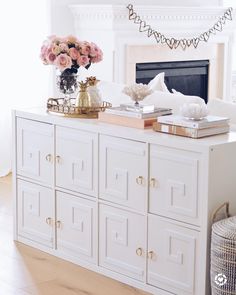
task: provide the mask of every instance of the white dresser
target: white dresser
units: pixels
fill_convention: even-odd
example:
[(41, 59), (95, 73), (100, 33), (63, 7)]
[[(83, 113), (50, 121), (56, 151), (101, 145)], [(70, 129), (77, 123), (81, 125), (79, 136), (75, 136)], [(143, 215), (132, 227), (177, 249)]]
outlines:
[(72, 119), (48, 115), (45, 110), (33, 109), (26, 111), (14, 111), (13, 116), (14, 138), (14, 167), (13, 171), (15, 195), (15, 239), (19, 241), (136, 287), (157, 295), (175, 294), (180, 295), (209, 295), (209, 255), (211, 214), (223, 201), (229, 201), (231, 212), (236, 214), (236, 133), (231, 133), (198, 140), (157, 133), (150, 130), (142, 130), (100, 123), (96, 120)]

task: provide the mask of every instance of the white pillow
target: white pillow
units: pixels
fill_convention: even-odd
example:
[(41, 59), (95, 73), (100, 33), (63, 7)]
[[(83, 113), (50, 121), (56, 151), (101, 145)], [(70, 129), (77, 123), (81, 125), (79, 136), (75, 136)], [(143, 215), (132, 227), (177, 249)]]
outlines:
[(230, 119), (230, 123), (232, 124), (236, 124), (236, 103), (224, 101), (220, 99), (210, 99), (207, 104), (209, 112), (211, 115), (227, 117)]
[[(187, 102), (192, 103), (205, 103), (200, 97), (183, 95), (184, 94), (175, 94), (168, 92), (158, 91), (154, 91), (153, 93), (145, 98), (143, 102), (149, 104), (153, 104), (158, 107), (165, 107), (172, 108), (173, 112), (178, 114), (180, 110), (180, 106)], [(122, 103), (133, 103), (130, 97), (122, 92), (126, 84), (121, 84), (105, 81), (101, 81), (98, 85), (101, 94), (102, 100), (106, 101), (111, 102), (113, 106), (118, 106)]]
[(175, 94), (184, 95), (184, 94), (172, 88), (173, 89), (171, 89), (173, 94)]
[(118, 106), (123, 103), (131, 103), (131, 100), (129, 96), (122, 92), (124, 88), (126, 85), (125, 84), (121, 84), (105, 81), (100, 81), (98, 85), (98, 89), (100, 90), (101, 96), (103, 101), (106, 101), (112, 103), (112, 106)]
[(205, 102), (203, 99), (197, 96), (191, 96), (180, 94), (175, 94), (168, 92), (159, 91), (155, 91), (144, 99), (144, 103), (149, 104), (153, 104), (158, 107), (164, 107), (171, 108), (174, 114), (180, 114), (180, 107), (185, 103), (197, 103), (201, 104)]
[(164, 79), (165, 73), (163, 72), (161, 73), (160, 73), (153, 78), (148, 84), (149, 87), (154, 91), (158, 91), (169, 92), (169, 91), (164, 81)]

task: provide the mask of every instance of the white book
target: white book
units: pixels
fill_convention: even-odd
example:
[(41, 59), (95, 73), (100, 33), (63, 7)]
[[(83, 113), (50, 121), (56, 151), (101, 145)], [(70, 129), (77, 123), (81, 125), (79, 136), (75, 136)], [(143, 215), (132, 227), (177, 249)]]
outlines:
[(127, 110), (122, 107), (111, 107), (113, 108), (108, 108), (104, 111), (107, 113), (119, 116), (120, 116), (143, 119), (148, 118), (152, 118), (164, 115), (168, 115), (172, 113), (172, 110), (170, 109), (155, 108), (153, 112), (144, 113), (136, 111), (137, 112)]
[(130, 111), (145, 112), (145, 113), (148, 112), (153, 112), (155, 108), (155, 106), (153, 105), (149, 105), (141, 103), (140, 102), (138, 106), (133, 103), (131, 104), (122, 104), (119, 106), (125, 109)]
[(177, 135), (194, 138), (200, 138), (208, 136), (220, 134), (229, 132), (229, 125), (225, 125), (200, 129), (186, 127), (173, 125), (165, 124), (157, 122), (153, 124), (153, 129), (156, 131), (170, 134)]
[(225, 117), (213, 116), (210, 115), (205, 118), (202, 119), (197, 121), (189, 119), (179, 115), (166, 115), (168, 116), (158, 117), (158, 122), (160, 123), (178, 126), (201, 129), (229, 124), (229, 118)]

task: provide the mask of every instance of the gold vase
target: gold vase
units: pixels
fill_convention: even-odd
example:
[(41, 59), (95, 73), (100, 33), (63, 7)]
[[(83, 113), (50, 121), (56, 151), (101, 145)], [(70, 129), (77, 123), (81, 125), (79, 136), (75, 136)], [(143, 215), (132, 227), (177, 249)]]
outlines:
[(88, 86), (88, 84), (89, 83), (81, 81), (83, 82), (79, 82), (80, 89), (78, 94), (76, 98), (75, 105), (77, 107), (81, 107), (79, 108), (86, 107), (91, 107), (91, 99), (89, 94), (87, 90)]

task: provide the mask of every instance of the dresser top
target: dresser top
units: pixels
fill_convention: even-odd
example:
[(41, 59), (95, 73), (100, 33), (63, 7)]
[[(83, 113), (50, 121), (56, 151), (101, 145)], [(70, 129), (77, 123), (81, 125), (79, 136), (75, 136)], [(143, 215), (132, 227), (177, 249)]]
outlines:
[(168, 134), (156, 132), (151, 129), (145, 129), (145, 130), (121, 126), (100, 122), (96, 119), (90, 119), (68, 118), (48, 113), (45, 107), (39, 108), (34, 108), (18, 110), (13, 111), (15, 116), (23, 118), (67, 127), (74, 128), (86, 131), (104, 134), (143, 142), (147, 142), (167, 146), (171, 146), (182, 149), (197, 151), (201, 152), (219, 145), (229, 144), (231, 143), (236, 145), (236, 132), (232, 132), (220, 135), (211, 136), (199, 139), (195, 139), (184, 137)]

